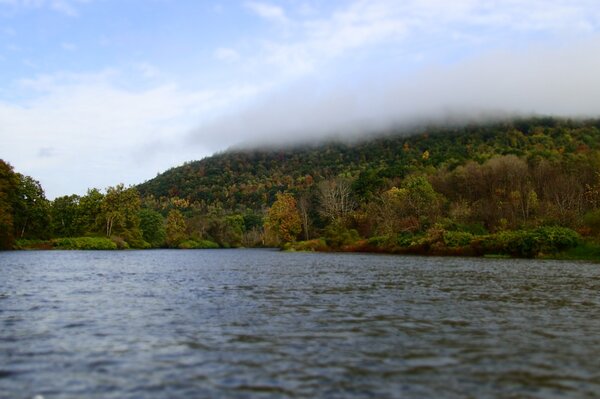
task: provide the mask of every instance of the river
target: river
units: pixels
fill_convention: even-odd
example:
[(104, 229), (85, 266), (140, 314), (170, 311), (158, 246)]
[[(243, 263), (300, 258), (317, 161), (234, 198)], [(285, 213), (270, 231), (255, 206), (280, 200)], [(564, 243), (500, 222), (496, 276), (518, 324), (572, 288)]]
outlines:
[(591, 263), (526, 260), (409, 257), (384, 255), (289, 253), (267, 250), (151, 250), (143, 251), (41, 251), (0, 253), (0, 398), (286, 398), (376, 398), (505, 398), (600, 397), (600, 265)]

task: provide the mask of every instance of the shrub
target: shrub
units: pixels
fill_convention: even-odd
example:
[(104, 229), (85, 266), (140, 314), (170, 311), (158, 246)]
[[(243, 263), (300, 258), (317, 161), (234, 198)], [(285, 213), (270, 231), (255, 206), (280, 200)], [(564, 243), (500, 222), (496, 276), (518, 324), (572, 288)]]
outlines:
[(339, 248), (345, 245), (349, 245), (354, 243), (360, 239), (359, 235), (357, 231), (353, 229), (348, 229), (341, 225), (336, 223), (326, 226), (325, 233), (325, 238), (326, 244), (330, 247), (335, 248)]
[(583, 222), (584, 226), (588, 228), (592, 234), (596, 235), (600, 234), (600, 210), (598, 209), (589, 212), (585, 214), (583, 218)]
[(533, 230), (503, 231), (492, 235), (482, 236), (472, 240), (471, 245), (475, 252), (481, 254), (506, 254), (518, 257), (534, 257), (541, 253), (556, 253), (571, 248), (576, 247), (580, 241), (579, 235), (574, 231), (570, 229), (562, 227), (543, 227)]
[(125, 239), (119, 236), (111, 236), (111, 240), (117, 247), (117, 249), (129, 249), (130, 247), (126, 240)]
[(329, 249), (324, 239), (320, 238), (306, 241), (302, 241), (293, 243), (287, 243), (283, 246), (285, 250), (298, 251), (308, 251), (313, 252), (326, 251)]
[(52, 241), (32, 239), (17, 239), (14, 244), (14, 249), (20, 250), (27, 249), (52, 249)]
[(502, 253), (506, 253), (512, 256), (521, 257), (532, 257), (536, 255), (540, 252), (540, 243), (535, 232), (519, 230), (517, 231), (502, 231), (496, 234), (495, 235)]
[(384, 248), (390, 245), (393, 241), (392, 237), (385, 235), (383, 236), (376, 236), (372, 237), (367, 240), (368, 245), (371, 246), (379, 248)]
[(220, 247), (217, 243), (207, 240), (201, 240), (197, 241), (191, 240), (186, 240), (179, 244), (178, 248), (183, 249), (215, 249)]
[(580, 243), (580, 238), (579, 234), (572, 230), (564, 227), (553, 226), (551, 227), (542, 227), (535, 230), (539, 240), (541, 252), (549, 253), (553, 253), (575, 247)]
[(398, 234), (396, 242), (398, 246), (403, 247), (409, 247), (422, 239), (425, 236), (422, 234), (413, 234), (409, 232), (406, 232)]
[(600, 247), (597, 243), (589, 242), (579, 242), (581, 243), (577, 246), (564, 251), (557, 257), (560, 259), (570, 259), (585, 260), (600, 261)]
[(108, 238), (102, 237), (74, 237), (70, 238), (61, 238), (53, 239), (52, 242), (53, 246), (58, 249), (73, 250), (113, 250), (117, 249), (117, 244)]
[(453, 248), (466, 246), (470, 245), (470, 244), (473, 239), (473, 234), (467, 232), (457, 231), (445, 231), (443, 234), (443, 238), (444, 244), (448, 247)]
[(480, 223), (471, 223), (469, 224), (456, 224), (456, 226), (455, 230), (470, 233), (473, 235), (483, 235), (488, 234), (488, 232), (484, 226)]

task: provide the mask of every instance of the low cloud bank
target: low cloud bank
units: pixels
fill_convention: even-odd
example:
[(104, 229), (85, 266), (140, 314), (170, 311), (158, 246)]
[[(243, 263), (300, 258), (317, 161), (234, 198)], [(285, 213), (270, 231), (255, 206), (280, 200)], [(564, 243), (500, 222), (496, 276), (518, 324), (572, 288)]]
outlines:
[(307, 143), (330, 138), (361, 138), (370, 132), (384, 131), (393, 127), (408, 127), (422, 124), (474, 122), (515, 116), (546, 115), (561, 117), (600, 117), (600, 36), (591, 40), (553, 48), (540, 46), (515, 52), (498, 51), (445, 66), (430, 66), (408, 76), (388, 74), (384, 77), (371, 76), (350, 84), (341, 83), (323, 91), (316, 80), (308, 80), (282, 91), (272, 94), (261, 102), (203, 125), (191, 132), (188, 136), (189, 143), (200, 143), (207, 148), (222, 149), (223, 143), (237, 143), (242, 146), (249, 147)]

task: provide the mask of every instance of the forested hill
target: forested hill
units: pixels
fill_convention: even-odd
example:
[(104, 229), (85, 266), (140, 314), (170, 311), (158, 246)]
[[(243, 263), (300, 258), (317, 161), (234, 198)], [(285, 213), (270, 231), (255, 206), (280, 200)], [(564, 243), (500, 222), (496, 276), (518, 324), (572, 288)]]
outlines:
[(359, 196), (374, 193), (413, 172), (431, 173), (435, 170), (450, 170), (471, 160), (481, 163), (498, 155), (513, 154), (533, 164), (543, 159), (560, 163), (566, 169), (570, 163), (595, 154), (600, 147), (600, 119), (580, 121), (547, 118), (531, 118), (498, 123), (470, 125), (449, 128), (437, 127), (381, 136), (353, 143), (331, 142), (302, 147), (264, 150), (232, 150), (171, 169), (136, 187), (144, 197), (177, 197), (218, 207), (226, 210), (263, 209), (272, 203), (278, 191), (300, 192), (320, 180), (340, 176), (351, 178), (354, 182), (354, 190)]
[(536, 256), (571, 249), (594, 259), (600, 259), (600, 119), (583, 121), (536, 118), (502, 123), (430, 128), (376, 137), (353, 143), (332, 142), (303, 147), (262, 150), (233, 150), (174, 168), (137, 187), (113, 186), (104, 190), (90, 189), (85, 196), (71, 195), (48, 201), (38, 180), (14, 171), (9, 163), (0, 160), (0, 249), (40, 247), (89, 249), (166, 247), (189, 248), (285, 246), (303, 250), (350, 250), (432, 254)]

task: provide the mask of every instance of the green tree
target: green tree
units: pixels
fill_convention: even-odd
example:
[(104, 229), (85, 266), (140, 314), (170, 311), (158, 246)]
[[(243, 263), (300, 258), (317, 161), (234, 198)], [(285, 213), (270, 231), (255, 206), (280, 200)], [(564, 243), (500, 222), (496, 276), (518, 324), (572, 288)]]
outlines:
[(49, 203), (45, 196), (44, 190), (38, 181), (28, 176), (17, 174), (19, 184), (17, 190), (17, 199), (14, 208), (14, 227), (19, 238), (31, 238), (44, 239), (50, 237), (50, 230)]
[(224, 231), (223, 242), (219, 242), (220, 246), (229, 247), (238, 247), (241, 245), (242, 237), (244, 230), (244, 217), (239, 214), (225, 216), (223, 220), (224, 224)]
[(14, 243), (14, 223), (13, 225), (14, 211), (13, 206), (16, 201), (16, 195), (19, 183), (17, 175), (15, 174), (11, 165), (0, 159), (0, 250), (7, 249), (11, 249)]
[(166, 242), (169, 247), (174, 248), (178, 246), (182, 242), (186, 239), (186, 222), (184, 217), (182, 213), (177, 209), (172, 209), (169, 213), (167, 217), (166, 224)]
[(165, 243), (166, 239), (165, 221), (163, 216), (160, 213), (150, 209), (144, 208), (139, 211), (140, 225), (143, 239), (155, 248), (161, 247)]
[(378, 193), (384, 185), (384, 179), (379, 176), (379, 171), (375, 169), (368, 169), (360, 172), (359, 176), (352, 184), (352, 190), (355, 194), (360, 200), (365, 201), (370, 199)]
[(264, 222), (264, 226), (267, 232), (281, 242), (289, 242), (294, 241), (302, 229), (302, 224), (300, 215), (298, 211), (295, 198), (289, 193), (276, 193), (276, 200), (268, 211)]
[(376, 226), (375, 231), (383, 236), (393, 237), (400, 232), (414, 232), (422, 229), (423, 225), (434, 221), (440, 210), (441, 196), (435, 191), (427, 179), (423, 176), (412, 175), (407, 177), (402, 183), (400, 188), (394, 187), (382, 193), (378, 199), (370, 204), (369, 211)]
[(74, 237), (82, 235), (83, 231), (77, 221), (77, 216), (79, 209), (79, 203), (80, 197), (76, 195), (57, 197), (51, 204), (50, 210), (51, 218), (52, 232), (55, 237)]
[(114, 187), (109, 187), (103, 200), (101, 206), (102, 217), (106, 236), (110, 238), (113, 234), (122, 236), (125, 240), (131, 244), (136, 241), (141, 241), (142, 237), (140, 229), (140, 222), (139, 213), (141, 201), (138, 193), (135, 188), (125, 188), (122, 183)]
[(414, 216), (422, 221), (425, 219), (430, 219), (438, 215), (440, 205), (441, 197), (434, 189), (425, 176), (417, 175), (410, 175), (402, 183), (400, 188), (397, 193), (399, 197), (406, 214), (410, 216)]
[(82, 234), (102, 232), (104, 224), (102, 218), (102, 204), (105, 196), (96, 188), (88, 189), (88, 190), (86, 195), (81, 197), (78, 204), (78, 208), (75, 222), (76, 230), (81, 232)]

